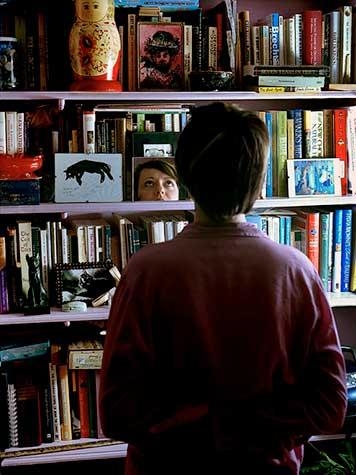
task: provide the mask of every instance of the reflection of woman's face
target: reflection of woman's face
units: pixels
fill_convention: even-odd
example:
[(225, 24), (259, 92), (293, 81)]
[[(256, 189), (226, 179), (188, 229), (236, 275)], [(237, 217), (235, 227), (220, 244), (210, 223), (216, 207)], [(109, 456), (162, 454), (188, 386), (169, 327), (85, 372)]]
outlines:
[(151, 168), (142, 169), (139, 177), (138, 190), (138, 199), (143, 201), (166, 200), (179, 200), (179, 190), (176, 181), (168, 175), (158, 170)]

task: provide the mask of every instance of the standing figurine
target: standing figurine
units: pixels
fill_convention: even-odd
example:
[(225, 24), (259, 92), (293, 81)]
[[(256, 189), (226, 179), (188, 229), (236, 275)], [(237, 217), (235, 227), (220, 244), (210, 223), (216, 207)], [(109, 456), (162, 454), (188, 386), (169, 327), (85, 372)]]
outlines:
[(114, 11), (115, 13), (114, 0), (75, 0), (75, 5), (76, 19), (71, 30), (69, 40), (69, 49), (71, 65), (74, 77), (74, 82), (71, 86), (71, 90), (98, 91), (122, 91), (122, 84), (117, 80), (121, 59), (121, 43), (119, 33), (115, 22)]

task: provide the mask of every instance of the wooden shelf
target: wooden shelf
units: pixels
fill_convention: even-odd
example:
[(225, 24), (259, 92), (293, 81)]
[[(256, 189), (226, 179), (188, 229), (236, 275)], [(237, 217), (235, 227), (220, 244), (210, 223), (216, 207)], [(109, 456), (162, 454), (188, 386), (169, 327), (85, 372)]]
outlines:
[[(84, 448), (75, 448), (76, 441), (72, 441), (74, 447), (69, 450), (60, 450), (56, 451), (50, 450), (45, 453), (34, 454), (32, 449), (30, 455), (6, 456), (6, 454), (10, 454), (13, 449), (6, 449), (4, 457), (1, 464), (1, 467), (5, 467), (26, 466), (31, 465), (67, 462), (73, 462), (104, 459), (115, 458), (121, 458), (126, 457), (127, 448), (127, 444), (122, 442), (109, 445), (102, 445), (98, 439), (98, 445)], [(45, 444), (37, 450), (46, 450), (46, 447), (58, 447), (58, 443), (54, 444)], [(20, 450), (17, 447), (16, 451)]]
[(51, 314), (37, 315), (25, 315), (17, 313), (11, 314), (2, 314), (0, 317), (0, 326), (7, 325), (22, 325), (46, 323), (59, 323), (61, 322), (66, 323), (71, 322), (90, 321), (107, 320), (109, 312), (109, 307), (107, 306), (94, 308), (90, 307), (86, 312), (64, 312), (57, 308), (51, 309)]
[[(181, 200), (179, 201), (145, 201), (109, 203), (42, 203), (38, 205), (10, 205), (0, 206), (0, 215), (6, 215), (53, 214), (60, 214), (65, 215), (69, 213), (73, 215), (93, 213), (106, 213), (117, 212), (127, 214), (162, 211), (164, 212), (173, 211), (192, 211), (196, 208), (193, 200)], [(257, 200), (253, 209), (284, 208), (294, 208), (310, 206), (339, 206), (356, 205), (356, 195), (354, 196), (326, 196), (283, 198), (277, 197)]]

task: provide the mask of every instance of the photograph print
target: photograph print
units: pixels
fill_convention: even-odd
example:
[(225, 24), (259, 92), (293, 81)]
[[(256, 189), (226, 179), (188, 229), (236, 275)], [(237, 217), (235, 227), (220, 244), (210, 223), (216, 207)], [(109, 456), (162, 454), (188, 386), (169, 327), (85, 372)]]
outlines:
[(107, 268), (103, 264), (87, 263), (81, 263), (77, 264), (57, 264), (55, 269), (56, 275), (57, 304), (59, 307), (65, 303), (78, 301), (86, 303), (88, 307), (92, 306), (92, 301), (96, 299), (110, 290), (115, 287), (116, 283), (113, 277)]
[(287, 160), (288, 184), (288, 197), (320, 195), (341, 196), (341, 187), (340, 160), (333, 158), (326, 158), (316, 159), (313, 158), (309, 159), (297, 159)]
[(138, 88), (142, 90), (182, 90), (184, 86), (183, 44), (183, 23), (169, 23), (139, 22), (138, 25)]
[(55, 153), (55, 202), (60, 203), (70, 202), (74, 203), (83, 202), (91, 202), (95, 203), (108, 202), (119, 202), (123, 200), (122, 159), (121, 153), (112, 153), (108, 154), (102, 153), (89, 154), (81, 153)]

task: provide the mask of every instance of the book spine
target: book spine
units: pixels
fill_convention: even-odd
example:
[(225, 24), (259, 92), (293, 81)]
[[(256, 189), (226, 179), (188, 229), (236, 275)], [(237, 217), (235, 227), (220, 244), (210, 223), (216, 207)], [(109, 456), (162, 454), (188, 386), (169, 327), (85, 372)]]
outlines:
[(352, 43), (352, 6), (348, 5), (344, 5), (339, 8), (341, 15), (341, 43), (340, 66), (340, 83), (351, 83), (351, 65)]
[(348, 292), (350, 289), (351, 258), (351, 252), (352, 230), (352, 208), (346, 208), (342, 210), (342, 234), (341, 257), (341, 292)]
[(136, 91), (137, 87), (137, 54), (136, 37), (137, 21), (135, 13), (129, 13), (127, 16), (127, 59), (128, 57), (127, 65), (128, 91)]
[(304, 10), (303, 13), (303, 63), (309, 65), (315, 65), (322, 64), (322, 10)]
[(294, 124), (295, 128), (294, 139), (294, 158), (299, 159), (303, 158), (303, 113), (302, 109), (295, 109), (294, 112)]
[(0, 111), (0, 154), (4, 154), (7, 152), (7, 148), (6, 143), (7, 143), (6, 136), (6, 115), (5, 111)]
[(57, 371), (57, 366), (50, 362), (48, 366), (49, 370), (49, 377), (51, 400), (51, 405), (53, 424), (53, 435), (54, 441), (61, 441), (61, 429), (60, 410), (59, 395)]
[[(269, 15), (269, 52), (270, 56), (269, 60), (269, 64), (274, 65), (280, 65), (280, 50), (279, 27), (279, 13), (274, 12)], [(264, 85), (269, 85), (268, 83)]]
[(24, 300), (27, 302), (29, 287), (30, 287), (29, 274), (29, 269), (28, 265), (27, 256), (32, 258), (32, 226), (30, 221), (18, 221), (18, 238), (19, 260), (21, 264), (21, 286)]
[(58, 365), (57, 368), (58, 383), (59, 389), (60, 411), (61, 429), (61, 440), (72, 440), (72, 426), (71, 415), (70, 400), (69, 389), (68, 370), (67, 365)]
[(320, 266), (319, 273), (325, 290), (328, 291), (329, 273), (329, 260), (330, 244), (329, 246), (330, 233), (329, 228), (332, 224), (330, 221), (330, 214), (327, 212), (321, 212), (320, 217)]
[(83, 141), (84, 153), (95, 153), (95, 112), (91, 110), (83, 111)]
[(330, 12), (326, 14), (327, 20), (329, 24), (329, 34), (325, 39), (328, 43), (329, 58), (327, 58), (328, 62), (327, 64), (330, 66), (330, 83), (340, 83), (340, 55), (341, 33), (340, 22), (341, 18), (341, 14), (339, 10), (335, 10)]
[(341, 173), (341, 194), (346, 196), (348, 187), (347, 178), (347, 115), (348, 113), (347, 108), (342, 108), (338, 109), (334, 109), (334, 156), (340, 159)]
[(333, 241), (332, 254), (333, 258), (332, 271), (332, 292), (341, 292), (341, 265), (342, 255), (341, 251), (342, 247), (342, 209), (335, 209), (333, 217)]
[(277, 180), (277, 196), (287, 196), (287, 160), (288, 156), (287, 139), (287, 110), (277, 111), (277, 149), (276, 158)]
[(302, 13), (298, 13), (294, 15), (295, 22), (295, 62), (296, 66), (301, 66), (303, 63), (303, 20)]
[(88, 383), (88, 370), (84, 369), (76, 369), (77, 381), (78, 403), (79, 408), (80, 426), (80, 432), (81, 438), (87, 438), (90, 436), (89, 419), (89, 406)]
[(6, 149), (8, 154), (13, 154), (17, 153), (17, 111), (5, 111), (6, 127)]

